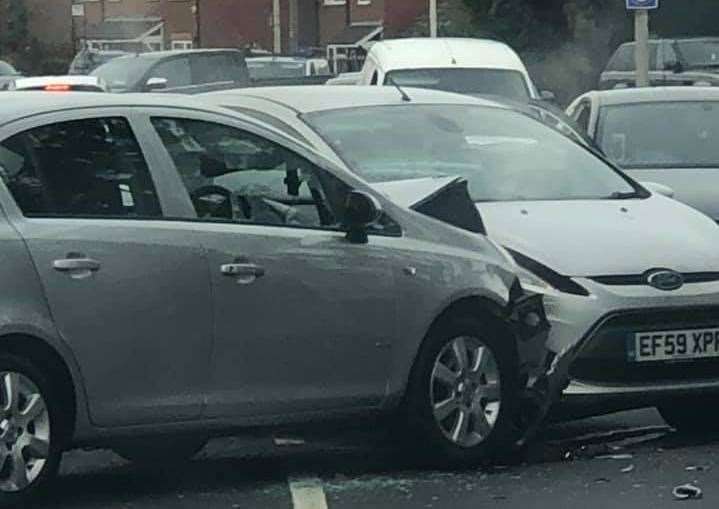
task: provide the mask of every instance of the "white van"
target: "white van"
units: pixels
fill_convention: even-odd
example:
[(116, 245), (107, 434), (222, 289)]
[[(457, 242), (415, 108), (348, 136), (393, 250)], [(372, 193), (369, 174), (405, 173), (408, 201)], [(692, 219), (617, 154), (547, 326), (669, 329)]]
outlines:
[(496, 96), (524, 102), (530, 99), (551, 98), (552, 94), (548, 92), (539, 93), (533, 83), (525, 66), (517, 53), (504, 43), (491, 40), (466, 38), (407, 38), (405, 39), (385, 40), (374, 43), (368, 53), (359, 81), (360, 85), (381, 85), (396, 84), (401, 86), (434, 89), (473, 95), (485, 95)]

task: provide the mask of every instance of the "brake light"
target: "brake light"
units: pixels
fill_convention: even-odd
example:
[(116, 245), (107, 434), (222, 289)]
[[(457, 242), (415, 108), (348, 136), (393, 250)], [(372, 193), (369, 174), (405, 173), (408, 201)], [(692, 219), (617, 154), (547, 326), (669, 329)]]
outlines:
[(63, 92), (70, 91), (71, 89), (70, 85), (56, 84), (52, 84), (45, 86), (44, 90), (46, 91), (57, 92)]

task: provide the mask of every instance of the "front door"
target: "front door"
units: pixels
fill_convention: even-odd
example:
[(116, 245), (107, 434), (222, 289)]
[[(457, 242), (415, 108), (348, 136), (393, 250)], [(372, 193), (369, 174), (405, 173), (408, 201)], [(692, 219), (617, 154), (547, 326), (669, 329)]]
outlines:
[(0, 164), (4, 181), (19, 209), (8, 214), (25, 240), (40, 277), (57, 328), (76, 356), (84, 383), (92, 421), (101, 427), (175, 421), (197, 418), (201, 413), (208, 371), (211, 342), (211, 309), (209, 281), (203, 249), (171, 222), (163, 222), (158, 195), (143, 154), (127, 119), (119, 116), (103, 118), (87, 118), (35, 125), (0, 141)]
[(394, 276), (397, 263), (381, 237), (365, 245), (349, 244), (338, 227), (338, 212), (349, 189), (343, 182), (281, 146), (253, 134), (217, 123), (177, 118), (153, 118), (153, 123), (171, 156), (194, 203), (201, 227), (195, 228), (197, 238), (207, 251), (213, 290), (215, 329), (213, 376), (207, 411), (207, 416), (259, 416), (379, 405), (385, 394), (388, 377), (391, 341), (395, 334), (396, 295), (394, 291)]

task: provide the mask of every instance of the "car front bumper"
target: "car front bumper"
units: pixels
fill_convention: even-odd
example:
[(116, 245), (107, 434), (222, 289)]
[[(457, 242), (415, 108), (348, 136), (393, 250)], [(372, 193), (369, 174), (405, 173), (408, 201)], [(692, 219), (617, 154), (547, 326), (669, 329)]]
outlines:
[(640, 363), (631, 362), (627, 353), (627, 337), (635, 332), (712, 327), (719, 327), (719, 282), (689, 284), (670, 293), (647, 286), (614, 286), (600, 284), (585, 278), (574, 279), (591, 293), (588, 297), (552, 292), (544, 294), (545, 309), (551, 326), (547, 345), (550, 350), (561, 357), (562, 367), (568, 374), (567, 381), (559, 406), (586, 405), (603, 406), (603, 411), (653, 405), (669, 397), (706, 392), (719, 392), (719, 358), (713, 359)]

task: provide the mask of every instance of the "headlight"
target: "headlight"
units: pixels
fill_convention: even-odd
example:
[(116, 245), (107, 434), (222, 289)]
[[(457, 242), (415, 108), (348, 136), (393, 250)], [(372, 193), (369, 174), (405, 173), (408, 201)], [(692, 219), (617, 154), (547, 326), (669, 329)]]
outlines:
[(535, 274), (524, 268), (516, 264), (516, 273), (523, 288), (536, 293), (546, 293), (555, 289), (545, 281)]
[(546, 293), (549, 291), (557, 291), (574, 295), (585, 296), (589, 296), (589, 292), (585, 288), (574, 281), (569, 277), (559, 274), (548, 267), (518, 252), (508, 249), (518, 266), (516, 270), (521, 283), (524, 288), (537, 293)]

